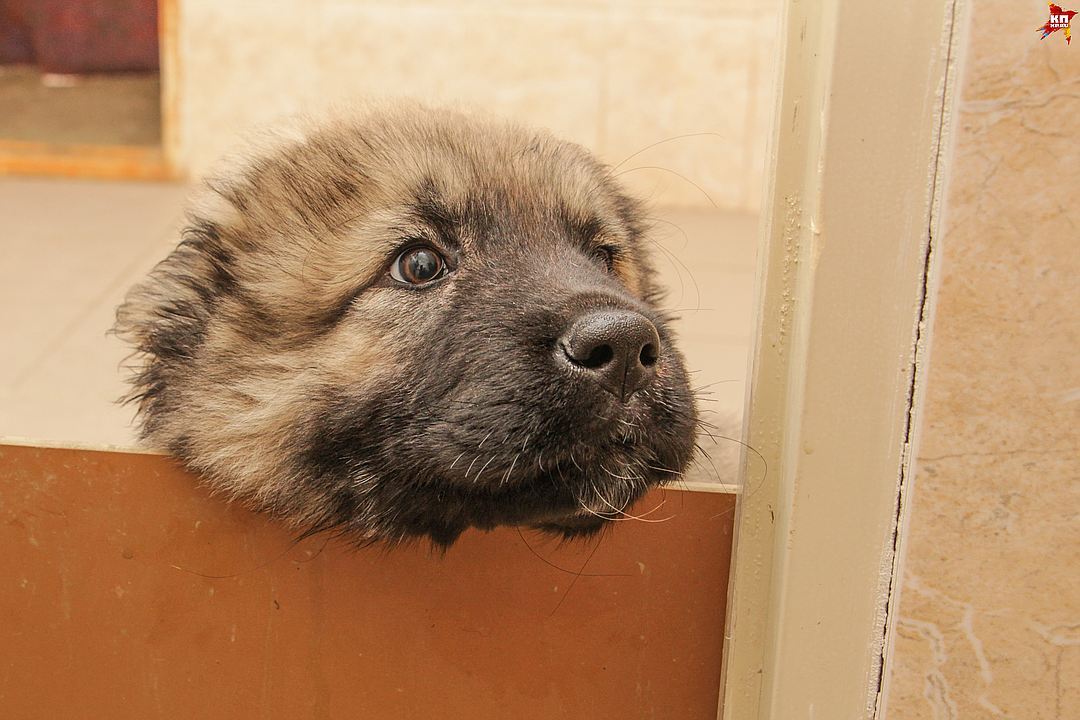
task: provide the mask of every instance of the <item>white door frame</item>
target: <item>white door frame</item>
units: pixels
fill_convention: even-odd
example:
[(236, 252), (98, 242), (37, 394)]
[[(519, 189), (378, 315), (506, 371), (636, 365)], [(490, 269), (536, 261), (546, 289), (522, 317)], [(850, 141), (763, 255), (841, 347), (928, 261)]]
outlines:
[(730, 593), (720, 716), (726, 720), (869, 719), (876, 713), (904, 488), (919, 399), (934, 291), (938, 213), (960, 44), (964, 0), (921, 0), (915, 3), (888, 3), (883, 0), (789, 0), (783, 14), (779, 89), (769, 153), (759, 277), (757, 331), (747, 403), (746, 439), (768, 462), (768, 475), (755, 454), (745, 456)]

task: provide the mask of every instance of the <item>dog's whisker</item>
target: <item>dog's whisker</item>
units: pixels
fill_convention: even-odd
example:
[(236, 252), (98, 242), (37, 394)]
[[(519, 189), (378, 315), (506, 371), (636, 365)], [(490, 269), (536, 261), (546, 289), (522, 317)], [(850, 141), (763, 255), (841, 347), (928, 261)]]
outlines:
[(521, 454), (519, 451), (514, 457), (508, 469), (500, 482), (500, 486), (504, 486), (508, 481), (511, 474), (513, 470), (516, 465), (517, 461)]
[(634, 158), (658, 146), (681, 140), (698, 137), (711, 137), (718, 138), (722, 140), (730, 138), (722, 134), (710, 131), (699, 131), (697, 132), (685, 133), (664, 138), (653, 142), (639, 149), (622, 160), (610, 168), (609, 173), (614, 173), (621, 167)]
[(465, 478), (467, 479), (475, 463), (479, 459), (480, 455), (478, 454), (472, 461), (467, 469), (465, 473)]
[[(655, 523), (668, 522), (676, 516), (674, 515), (659, 519), (647, 519), (647, 516), (661, 509), (666, 503), (666, 498), (662, 498), (660, 502), (650, 510), (638, 515), (633, 515), (628, 513), (623, 510), (616, 510), (624, 517), (616, 519), (621, 521), (630, 520), (636, 520), (648, 523)], [(610, 506), (603, 498), (599, 498), (604, 502)]]
[(636, 476), (625, 476), (614, 473), (609, 470), (602, 464), (600, 466), (606, 473), (612, 477), (623, 480), (628, 480), (633, 481), (640, 480), (640, 477)]
[(685, 476), (685, 472), (679, 471), (672, 469), (660, 466), (649, 464), (644, 465), (649, 469), (661, 472), (679, 477)]
[(475, 478), (474, 477), (474, 482), (478, 482), (480, 477), (486, 469), (496, 457), (498, 455), (493, 453), (488, 460), (478, 472)]
[(602, 514), (592, 509), (582, 500), (578, 497), (578, 502), (581, 508), (589, 514), (607, 521), (615, 521), (620, 519), (614, 516), (606, 514)]
[[(653, 245), (659, 249), (676, 265), (676, 269), (680, 266), (686, 273), (694, 287), (696, 300), (693, 311), (699, 311), (701, 304), (701, 293), (700, 288), (693, 273), (685, 263), (661, 244), (650, 238), (649, 240)], [(677, 272), (681, 279), (682, 272)]]
[(694, 182), (681, 173), (667, 167), (651, 165), (643, 165), (623, 170), (613, 175), (613, 177), (617, 178), (629, 173), (644, 170), (652, 170), (664, 172), (674, 175), (678, 177), (696, 189), (707, 199), (714, 209), (719, 209), (719, 207), (708, 192), (703, 189), (700, 185)]
[(597, 497), (601, 502), (609, 507), (616, 515), (620, 515), (623, 517), (609, 517), (612, 522), (629, 521), (634, 520), (647, 523), (656, 523), (667, 522), (674, 518), (674, 515), (665, 518), (657, 519), (647, 519), (645, 516), (654, 512), (664, 505), (664, 501), (648, 512), (642, 515), (632, 515), (628, 513), (622, 508), (617, 508), (609, 501), (597, 492)]

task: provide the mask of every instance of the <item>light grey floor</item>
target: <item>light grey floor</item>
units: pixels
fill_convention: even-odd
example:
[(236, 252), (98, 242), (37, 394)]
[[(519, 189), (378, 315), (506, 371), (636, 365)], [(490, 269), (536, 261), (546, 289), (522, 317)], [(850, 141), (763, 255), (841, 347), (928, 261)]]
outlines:
[[(134, 444), (130, 409), (113, 402), (124, 392), (122, 364), (127, 352), (117, 339), (106, 335), (125, 290), (175, 245), (185, 189), (177, 185), (0, 178), (0, 438), (22, 438), (51, 443), (125, 447)], [(706, 420), (722, 425), (725, 434), (736, 434), (744, 398), (747, 354), (752, 328), (756, 216), (713, 211), (661, 208), (656, 210), (655, 262), (670, 290), (668, 305), (681, 315), (678, 328), (695, 386), (711, 393), (701, 406)], [(722, 440), (718, 445), (702, 440), (721, 468), (731, 468), (738, 444)], [(730, 482), (730, 469), (717, 474), (705, 460), (689, 475), (692, 480)]]
[(130, 411), (113, 402), (124, 392), (119, 365), (127, 352), (118, 341), (105, 335), (113, 320), (114, 310), (131, 281), (148, 270), (173, 244), (184, 189), (170, 185), (0, 178), (0, 338), (4, 338), (0, 361), (0, 436), (15, 436), (55, 442), (128, 445), (133, 442), (129, 422)]

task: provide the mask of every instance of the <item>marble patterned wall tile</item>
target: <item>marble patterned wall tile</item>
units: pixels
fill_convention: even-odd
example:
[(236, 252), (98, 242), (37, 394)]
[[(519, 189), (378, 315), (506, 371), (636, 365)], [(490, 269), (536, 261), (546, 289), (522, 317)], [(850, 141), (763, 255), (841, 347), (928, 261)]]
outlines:
[(595, 149), (600, 118), (600, 68), (607, 40), (605, 19), (601, 16), (571, 17), (559, 12), (486, 9), (449, 9), (438, 7), (375, 7), (334, 2), (327, 6), (320, 20), (317, 56), (325, 98), (340, 99), (407, 95), (437, 104), (462, 103), (543, 126)]
[(237, 135), (257, 125), (298, 112), (318, 101), (316, 80), (317, 69), (313, 52), (316, 15), (310, 12), (305, 0), (281, 0), (270, 3), (253, 0), (232, 0), (225, 2), (210, 0), (180, 0), (179, 39), (180, 70), (179, 75), (179, 153), (182, 164), (194, 175), (200, 175), (235, 142)]
[(1080, 478), (1080, 256), (1080, 168), (1076, 131), (1080, 107), (1077, 48), (1066, 45), (1059, 32), (1043, 41), (1033, 29), (1046, 20), (1045, 4), (976, 0), (971, 5), (970, 45), (965, 63), (944, 221), (941, 282), (933, 331), (921, 434), (901, 583), (895, 644), (887, 662), (886, 720), (982, 719), (1051, 720), (1080, 717)]
[(744, 144), (744, 171), (746, 180), (743, 205), (748, 211), (757, 212), (763, 199), (765, 174), (767, 161), (766, 151), (773, 120), (779, 86), (779, 42), (781, 30), (779, 8), (769, 3), (763, 3), (755, 11), (751, 33), (755, 51), (754, 61), (750, 68), (748, 99), (746, 140)]
[(725, 209), (757, 209), (761, 187), (760, 155), (767, 131), (759, 109), (773, 101), (760, 73), (762, 53), (774, 53), (775, 34), (760, 32), (762, 14), (775, 18), (777, 0), (746, 4), (720, 0), (681, 0), (671, 3), (654, 0), (532, 0), (511, 5), (487, 0), (318, 0), (273, 2), (180, 0), (180, 160), (194, 176), (201, 174), (245, 129), (281, 116), (355, 99), (407, 95), (435, 103), (469, 104), (548, 128), (592, 148), (613, 164), (649, 144), (685, 132), (717, 132), (723, 137), (664, 143), (638, 159), (668, 170), (634, 172), (626, 178), (638, 189), (664, 203), (708, 207), (711, 200)]
[[(754, 0), (750, 2), (743, 0), (514, 0), (511, 6), (515, 9), (533, 10), (537, 9), (552, 10), (568, 14), (589, 13), (601, 13), (609, 11), (658, 11), (668, 15), (677, 14), (739, 16), (753, 14), (760, 8), (765, 8), (775, 13), (781, 4), (780, 0)], [(503, 0), (329, 0), (356, 5), (388, 6), (396, 8), (409, 7), (436, 7), (454, 9), (486, 9), (495, 8), (506, 9), (511, 5)]]
[(599, 150), (608, 161), (619, 165), (626, 183), (656, 204), (745, 206), (744, 146), (748, 141), (747, 128), (750, 70), (755, 50), (750, 40), (751, 19), (712, 19), (675, 17), (659, 13), (618, 15), (615, 34), (619, 42), (613, 43), (607, 56), (603, 128)]

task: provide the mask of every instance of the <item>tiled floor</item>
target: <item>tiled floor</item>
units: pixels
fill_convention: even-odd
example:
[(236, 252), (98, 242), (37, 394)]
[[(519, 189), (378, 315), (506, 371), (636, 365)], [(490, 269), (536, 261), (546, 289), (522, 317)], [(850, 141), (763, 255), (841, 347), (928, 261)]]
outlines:
[[(121, 365), (127, 351), (117, 339), (107, 335), (116, 308), (128, 286), (165, 255), (175, 241), (185, 189), (174, 185), (0, 178), (0, 391), (0, 437), (21, 437), (53, 443), (128, 446), (134, 443), (130, 422), (131, 410), (113, 402), (124, 392)], [(706, 418), (725, 426), (725, 434), (736, 433), (745, 390), (746, 360), (752, 325), (756, 217), (710, 211), (658, 209), (655, 235), (657, 265), (671, 289), (667, 305), (679, 311), (682, 345), (694, 375), (694, 385), (712, 394), (702, 405)], [(730, 476), (717, 478), (707, 461), (692, 471), (691, 479), (731, 482)], [(720, 465), (729, 466), (737, 444), (724, 441), (710, 452), (728, 456)]]
[(126, 354), (120, 342), (104, 333), (112, 326), (113, 313), (127, 286), (164, 254), (172, 243), (184, 189), (170, 185), (10, 179), (0, 179), (0, 337), (4, 338), (0, 362), (0, 436), (16, 436), (59, 442), (130, 445), (129, 410), (113, 403), (124, 392), (118, 365)]

